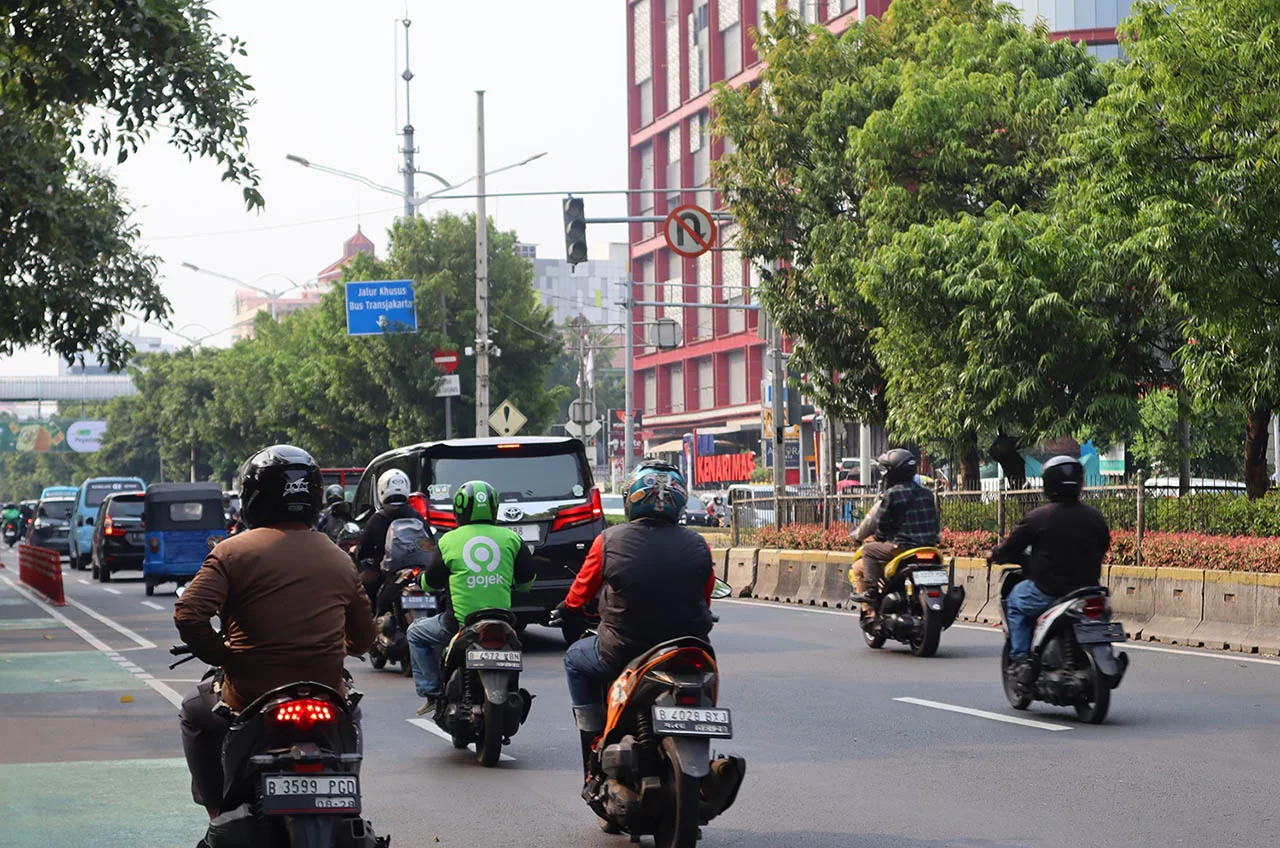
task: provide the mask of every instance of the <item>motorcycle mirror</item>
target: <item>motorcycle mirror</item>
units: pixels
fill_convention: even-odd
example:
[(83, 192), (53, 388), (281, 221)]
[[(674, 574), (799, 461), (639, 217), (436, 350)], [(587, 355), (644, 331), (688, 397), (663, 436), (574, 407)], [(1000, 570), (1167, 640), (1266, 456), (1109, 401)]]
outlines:
[(714, 587), (711, 594), (712, 599), (720, 599), (730, 597), (733, 593), (732, 587), (725, 581), (716, 578)]
[(181, 598), (181, 597), (185, 590), (185, 585), (178, 585), (175, 590), (175, 598)]
[(346, 522), (343, 528), (344, 532), (355, 534), (360, 534), (360, 526), (354, 522)]

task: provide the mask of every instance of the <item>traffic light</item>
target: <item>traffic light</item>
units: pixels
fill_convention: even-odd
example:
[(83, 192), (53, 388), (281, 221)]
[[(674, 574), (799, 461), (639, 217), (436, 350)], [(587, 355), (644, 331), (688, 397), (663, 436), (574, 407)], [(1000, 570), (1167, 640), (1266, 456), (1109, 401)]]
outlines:
[(567, 261), (572, 265), (587, 261), (588, 253), (585, 237), (586, 229), (584, 202), (582, 198), (569, 197), (563, 201), (563, 210)]

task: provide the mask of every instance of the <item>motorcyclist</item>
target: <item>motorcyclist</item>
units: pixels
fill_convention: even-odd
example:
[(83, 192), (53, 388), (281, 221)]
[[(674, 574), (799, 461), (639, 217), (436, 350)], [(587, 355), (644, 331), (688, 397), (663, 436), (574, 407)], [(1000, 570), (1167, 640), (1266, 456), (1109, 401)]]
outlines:
[(398, 519), (423, 517), (407, 502), (411, 489), (410, 480), (404, 471), (392, 468), (378, 477), (377, 492), (380, 508), (367, 521), (357, 553), (361, 579), (369, 595), (371, 606), (375, 606), (379, 589), (384, 579), (382, 568), (387, 532), (392, 522)]
[(315, 523), (315, 529), (325, 534), (336, 541), (338, 535), (350, 519), (350, 505), (346, 500), (345, 491), (341, 485), (333, 484), (325, 488), (324, 493), (325, 506), (321, 511)]
[(631, 660), (660, 643), (683, 636), (706, 638), (712, 625), (709, 603), (715, 580), (709, 547), (701, 535), (676, 523), (688, 497), (685, 481), (677, 468), (660, 460), (644, 459), (629, 476), (624, 504), (626, 523), (610, 527), (596, 538), (565, 600), (556, 608), (554, 619), (584, 616), (584, 607), (601, 592), (598, 635), (578, 640), (567, 648), (564, 661), (574, 716), (580, 733), (584, 770), (588, 770), (592, 745), (605, 728), (604, 691)]
[(1036, 619), (1059, 598), (1076, 589), (1100, 584), (1102, 561), (1110, 545), (1109, 527), (1101, 513), (1091, 505), (1079, 502), (1084, 480), (1084, 470), (1080, 460), (1070, 456), (1055, 456), (1043, 465), (1043, 489), (1049, 503), (1032, 510), (1021, 519), (1007, 538), (991, 552), (991, 560), (996, 563), (1017, 562), (1023, 564), (1027, 578), (1015, 585), (1007, 600), (1011, 661), (1009, 674), (1026, 683), (1033, 669), (1029, 654)]
[[(314, 681), (342, 691), (344, 656), (364, 653), (375, 637), (368, 601), (349, 558), (325, 538), (309, 530), (319, 507), (323, 482), (319, 468), (308, 452), (289, 445), (275, 445), (255, 453), (239, 470), (242, 514), (250, 529), (217, 543), (175, 605), (174, 622), (181, 636), (197, 658), (223, 670), (221, 693), (214, 691), (214, 678), (205, 678), (183, 702), (180, 713), (183, 748), (192, 775), (192, 799), (216, 817), (223, 790), (221, 748), (229, 723), (212, 711), (220, 698), (237, 711), (272, 689), (298, 681)], [(211, 618), (220, 618), (222, 633), (212, 629)]]
[(940, 519), (933, 493), (916, 483), (917, 459), (909, 450), (895, 447), (875, 460), (882, 473), (881, 484), (883, 491), (876, 508), (874, 537), (862, 544), (862, 572), (860, 577), (855, 567), (855, 594), (852, 600), (862, 603), (869, 614), (874, 615), (879, 597), (879, 584), (886, 564), (904, 550), (916, 547), (937, 545), (940, 540)]
[(0, 529), (8, 528), (11, 524), (20, 534), (22, 523), (22, 517), (21, 512), (16, 503), (6, 503), (0, 513)]
[(511, 609), (511, 591), (527, 591), (535, 580), (535, 560), (519, 535), (510, 529), (495, 525), (498, 504), (496, 491), (489, 483), (477, 480), (465, 483), (455, 492), (454, 509), (458, 527), (440, 536), (438, 547), (430, 552), (428, 563), (419, 580), (425, 592), (449, 591), (450, 608), (431, 618), (417, 618), (406, 632), (416, 693), (425, 700), (416, 713), (423, 715), (433, 709), (441, 694), (440, 668), (435, 650), (447, 645), (468, 614), (483, 609)]

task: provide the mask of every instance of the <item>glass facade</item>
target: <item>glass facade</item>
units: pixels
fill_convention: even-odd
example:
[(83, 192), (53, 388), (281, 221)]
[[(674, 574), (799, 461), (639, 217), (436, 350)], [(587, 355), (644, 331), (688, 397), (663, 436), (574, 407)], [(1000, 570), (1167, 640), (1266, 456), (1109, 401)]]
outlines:
[(1006, 0), (1013, 6), (1022, 10), (1025, 19), (1029, 24), (1039, 19), (1043, 19), (1051, 31), (1056, 32), (1105, 28), (1114, 28), (1127, 16), (1132, 0)]

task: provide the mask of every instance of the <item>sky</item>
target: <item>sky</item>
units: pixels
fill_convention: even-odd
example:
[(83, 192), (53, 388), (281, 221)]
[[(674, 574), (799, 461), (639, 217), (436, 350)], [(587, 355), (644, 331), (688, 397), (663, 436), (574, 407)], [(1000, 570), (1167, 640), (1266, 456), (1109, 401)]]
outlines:
[[(246, 212), (238, 187), (223, 182), (213, 162), (189, 162), (157, 137), (135, 157), (111, 169), (136, 211), (143, 249), (160, 257), (162, 286), (173, 307), (172, 328), (195, 338), (218, 332), (204, 344), (228, 343), (235, 284), (182, 268), (183, 261), (273, 290), (306, 281), (341, 255), (342, 244), (360, 226), (384, 256), (387, 229), (402, 210), (401, 198), (285, 160), (290, 153), (400, 189), (401, 129), (404, 122), (404, 27), (398, 20), (410, 17), (411, 118), (415, 129), (416, 165), (457, 183), (476, 173), (476, 89), (485, 90), (486, 167), (490, 171), (546, 151), (546, 157), (488, 179), (487, 191), (558, 191), (625, 188), (627, 175), (625, 4), (622, 0), (498, 0), (451, 2), (364, 0), (212, 0), (221, 31), (244, 38), (249, 54), (236, 62), (249, 75), (256, 99), (248, 124), (252, 159), (261, 172), (265, 211)], [(539, 256), (563, 256), (561, 198), (490, 198), (486, 210), (497, 226), (539, 246)], [(35, 349), (0, 359), (0, 376), (56, 374), (57, 360)], [(627, 240), (624, 225), (592, 225), (587, 233), (593, 257), (607, 255), (607, 242)], [(588, 198), (589, 216), (626, 214), (623, 195)], [(431, 201), (422, 211), (474, 212), (475, 200)], [(141, 331), (182, 345), (181, 338), (145, 325)], [(420, 195), (440, 186), (428, 177), (416, 178)]]

